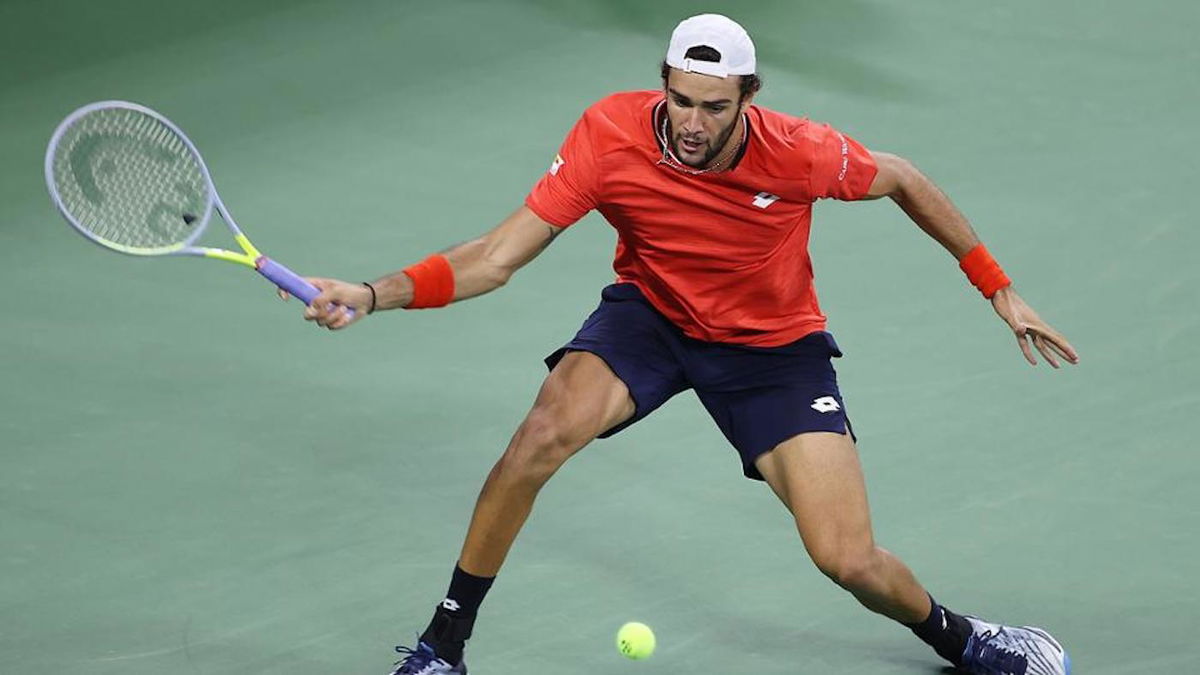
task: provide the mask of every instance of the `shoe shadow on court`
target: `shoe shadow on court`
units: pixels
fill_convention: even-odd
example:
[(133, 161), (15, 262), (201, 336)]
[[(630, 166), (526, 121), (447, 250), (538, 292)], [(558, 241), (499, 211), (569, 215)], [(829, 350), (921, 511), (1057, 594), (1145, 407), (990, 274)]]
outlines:
[[(927, 647), (905, 631), (898, 633), (895, 638), (877, 637), (874, 630), (868, 635), (857, 637), (823, 631), (820, 627), (797, 629), (737, 612), (715, 612), (723, 615), (713, 618), (713, 625), (723, 626), (724, 639), (737, 645), (738, 650), (751, 653), (772, 663), (794, 663), (799, 659), (806, 664), (802, 672), (835, 672), (860, 669), (872, 663), (888, 664), (897, 669), (917, 675), (957, 675), (962, 672), (946, 664)], [(871, 621), (871, 617), (864, 617), (864, 621)]]

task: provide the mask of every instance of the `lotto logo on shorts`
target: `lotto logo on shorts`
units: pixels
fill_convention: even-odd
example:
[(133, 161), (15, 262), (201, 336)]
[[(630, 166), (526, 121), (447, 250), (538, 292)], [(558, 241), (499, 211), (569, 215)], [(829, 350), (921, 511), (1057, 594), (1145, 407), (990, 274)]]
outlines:
[(828, 413), (840, 410), (840, 406), (836, 399), (830, 396), (824, 396), (814, 400), (810, 407), (815, 410), (821, 413)]

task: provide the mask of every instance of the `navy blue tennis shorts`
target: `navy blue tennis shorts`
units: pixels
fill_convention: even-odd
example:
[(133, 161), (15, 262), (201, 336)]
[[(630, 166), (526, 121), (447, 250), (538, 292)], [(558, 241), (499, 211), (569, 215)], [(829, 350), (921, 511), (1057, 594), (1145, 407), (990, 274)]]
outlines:
[(651, 413), (676, 394), (692, 388), (727, 439), (740, 454), (743, 471), (748, 478), (763, 480), (753, 463), (757, 457), (791, 437), (806, 432), (821, 431), (852, 434), (831, 359), (843, 355), (828, 332), (817, 332), (780, 347), (758, 347), (701, 341), (689, 337), (652, 307), (633, 284), (624, 283), (605, 287), (600, 304), (571, 341), (544, 359), (551, 370), (569, 351), (585, 351), (598, 355), (628, 387), (636, 407), (632, 418), (600, 434), (601, 438), (611, 436)]

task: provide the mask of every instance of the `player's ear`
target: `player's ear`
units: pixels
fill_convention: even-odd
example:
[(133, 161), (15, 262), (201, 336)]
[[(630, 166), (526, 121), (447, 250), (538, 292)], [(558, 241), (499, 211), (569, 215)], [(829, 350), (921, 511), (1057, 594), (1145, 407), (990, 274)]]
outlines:
[[(739, 110), (744, 113), (751, 104), (758, 91), (758, 87), (756, 84), (750, 91), (740, 98), (739, 103)], [(753, 76), (740, 76), (743, 77), (755, 77)]]

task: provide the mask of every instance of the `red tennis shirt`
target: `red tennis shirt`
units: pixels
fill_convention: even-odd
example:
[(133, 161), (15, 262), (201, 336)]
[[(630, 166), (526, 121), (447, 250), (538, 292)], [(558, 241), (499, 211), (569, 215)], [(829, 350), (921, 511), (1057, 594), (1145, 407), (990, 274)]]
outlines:
[(751, 105), (747, 112), (748, 140), (731, 170), (693, 174), (665, 162), (657, 128), (666, 102), (660, 90), (613, 94), (588, 108), (567, 136), (551, 166), (524, 201), (542, 220), (563, 228), (574, 223), (594, 208), (619, 232), (614, 265), (618, 281), (634, 283), (653, 306), (687, 335), (700, 340), (767, 347), (787, 344), (827, 326), (818, 303), (808, 249), (812, 204), (820, 198), (863, 199), (878, 169), (865, 147), (826, 125)]

